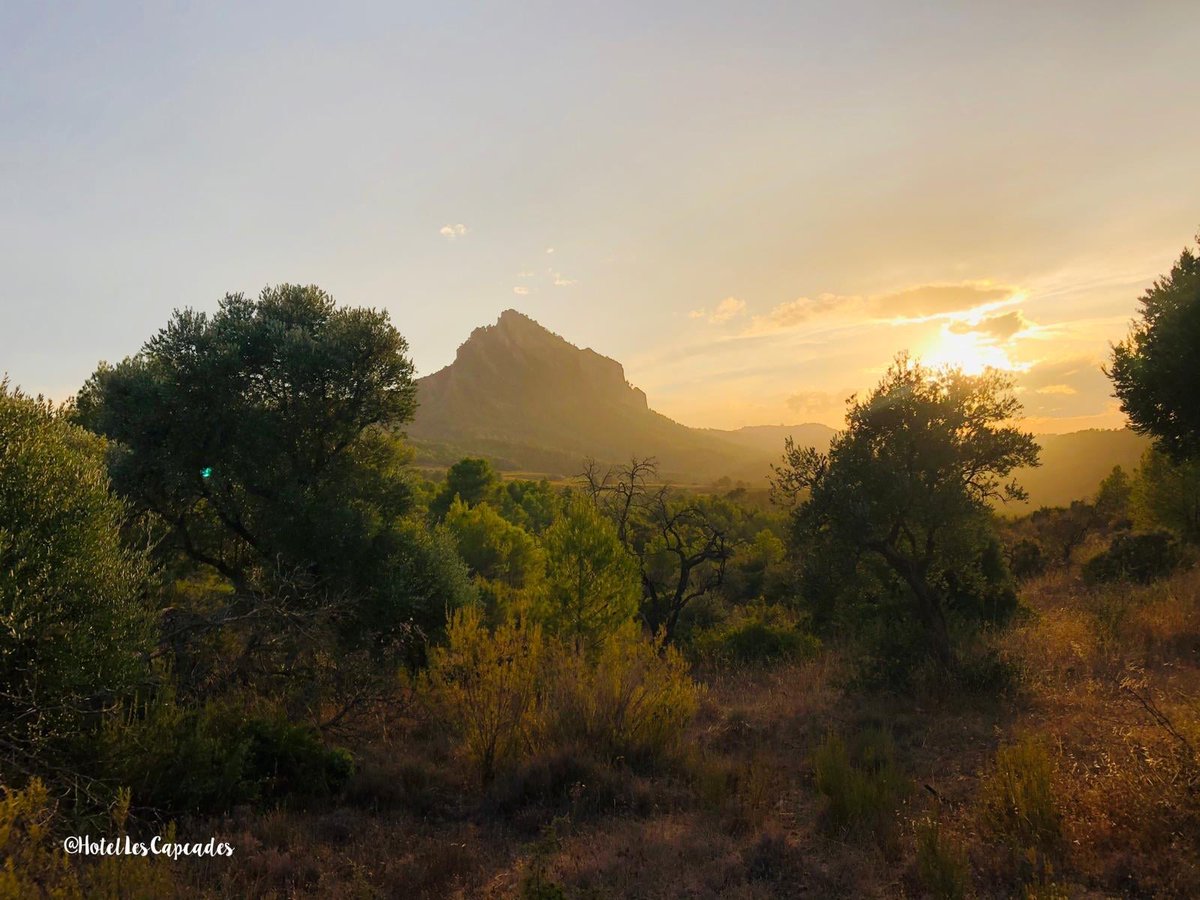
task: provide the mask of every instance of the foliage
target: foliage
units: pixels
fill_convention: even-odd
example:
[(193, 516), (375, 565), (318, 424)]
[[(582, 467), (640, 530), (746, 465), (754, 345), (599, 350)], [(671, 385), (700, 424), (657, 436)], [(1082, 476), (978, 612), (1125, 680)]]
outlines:
[(650, 481), (658, 475), (655, 458), (633, 458), (628, 466), (610, 467), (602, 472), (594, 460), (588, 460), (581, 479), (588, 498), (615, 527), (620, 542), (637, 561), (642, 589), (641, 613), (644, 623), (654, 632), (662, 631), (665, 641), (674, 642), (681, 616), (693, 602), (709, 596), (722, 586), (731, 551), (726, 515), (732, 504), (721, 504), (709, 498), (697, 499), (681, 497), (664, 485), (652, 489)]
[(543, 641), (540, 626), (518, 618), (498, 625), (494, 633), (489, 632), (478, 609), (466, 608), (456, 612), (447, 628), (447, 644), (433, 650), (427, 675), (429, 691), (438, 709), (461, 740), (461, 749), (484, 785), (491, 783), (498, 770), (530, 751), (540, 716), (539, 678), (542, 666)]
[(893, 741), (889, 733), (881, 727), (871, 727), (857, 733), (853, 745), (848, 745), (841, 735), (830, 732), (814, 752), (813, 763), (817, 790), (825, 798), (824, 827), (834, 835), (869, 834), (882, 841), (890, 835), (897, 805), (910, 788), (910, 783), (897, 766)]
[(466, 457), (453, 464), (447, 471), (445, 483), (430, 507), (430, 514), (439, 521), (448, 511), (456, 498), (469, 507), (474, 506), (488, 498), (498, 484), (498, 477), (489, 462), (484, 458)]
[(423, 576), (416, 597), (406, 562), (427, 555), (428, 548), (403, 518), (414, 506), (404, 467), (409, 457), (397, 430), (413, 414), (415, 391), (406, 343), (382, 311), (340, 307), (319, 288), (283, 285), (265, 289), (256, 301), (239, 294), (226, 296), (213, 316), (191, 310), (177, 311), (166, 327), (144, 345), (140, 353), (114, 367), (102, 365), (86, 383), (78, 398), (78, 420), (115, 442), (111, 468), (115, 485), (139, 511), (150, 512), (173, 539), (160, 547), (166, 556), (181, 551), (198, 564), (212, 567), (236, 587), (239, 599), (252, 606), (267, 596), (285, 596), (297, 610), (321, 604), (334, 595), (362, 599), (364, 621), (347, 620), (348, 636), (359, 639), (354, 624), (385, 632), (431, 606), (441, 611), (464, 600), (453, 585)]
[(491, 602), (492, 609), (501, 610), (510, 605), (511, 598), (523, 591), (535, 591), (540, 587), (545, 575), (545, 559), (537, 540), (522, 528), (505, 520), (486, 500), (470, 508), (460, 499), (456, 498), (446, 515), (445, 526), (455, 539), (461, 556)]
[(1133, 484), (1131, 501), (1134, 523), (1142, 529), (1168, 529), (1179, 535), (1183, 540), (1193, 543), (1200, 543), (1200, 459), (1176, 462), (1166, 455), (1151, 449), (1144, 453)]
[(1110, 526), (1122, 525), (1128, 522), (1131, 512), (1133, 482), (1122, 466), (1118, 465), (1100, 483), (1093, 503), (1098, 515)]
[(1139, 432), (1153, 436), (1161, 449), (1178, 461), (1200, 457), (1200, 400), (1194, 387), (1200, 382), (1200, 359), (1194, 350), (1200, 345), (1200, 257), (1189, 248), (1185, 248), (1167, 276), (1158, 279), (1140, 298), (1140, 317), (1125, 340), (1114, 347), (1109, 374), (1122, 409)]
[(1027, 538), (1022, 538), (1008, 548), (1008, 566), (1014, 577), (1020, 582), (1042, 574), (1046, 570), (1047, 564), (1041, 546), (1037, 541)]
[(625, 550), (612, 524), (586, 498), (576, 497), (568, 505), (564, 513), (542, 536), (548, 570), (544, 588), (540, 591), (533, 610), (536, 617), (551, 633), (568, 638), (580, 649), (593, 649), (635, 615), (640, 592), (636, 563)]
[(43, 401), (30, 399), (0, 383), (0, 743), (5, 753), (23, 757), (22, 767), (40, 771), (49, 760), (50, 748), (81, 737), (103, 709), (130, 692), (146, 672), (145, 655), (150, 647), (153, 624), (142, 595), (148, 572), (145, 557), (121, 544), (124, 505), (109, 493), (101, 440), (68, 422)]
[(800, 554), (849, 556), (859, 565), (872, 558), (882, 561), (906, 589), (909, 616), (919, 622), (928, 652), (941, 666), (952, 669), (955, 659), (947, 613), (954, 580), (989, 580), (981, 568), (991, 531), (987, 505), (993, 499), (1022, 498), (1021, 489), (1003, 480), (1018, 466), (1037, 464), (1037, 446), (1031, 437), (1008, 424), (1020, 410), (1008, 377), (994, 372), (972, 377), (958, 370), (931, 371), (901, 354), (868, 398), (851, 403), (846, 430), (836, 436), (828, 454), (787, 444), (784, 463), (775, 469), (774, 490), (781, 497), (807, 496), (793, 512), (794, 541)]
[(1091, 584), (1126, 580), (1145, 584), (1168, 575), (1180, 564), (1182, 557), (1178, 545), (1169, 532), (1154, 532), (1116, 535), (1108, 548), (1085, 564), (1083, 574), (1086, 581)]
[(1071, 566), (1075, 553), (1093, 533), (1097, 532), (1104, 524), (1104, 518), (1093, 504), (1081, 500), (1075, 500), (1067, 507), (1041, 507), (1029, 516), (1029, 522), (1040, 543), (1054, 563), (1067, 569)]
[(117, 780), (129, 785), (143, 801), (159, 809), (176, 813), (221, 812), (240, 804), (255, 804), (327, 796), (339, 789), (353, 772), (352, 758), (345, 750), (326, 746), (312, 727), (288, 721), (281, 713), (260, 703), (247, 705), (232, 698), (191, 706), (179, 704), (169, 690), (145, 703), (130, 706), (123, 721), (110, 723), (100, 747), (104, 768)]
[(698, 707), (700, 688), (689, 678), (687, 664), (675, 650), (642, 638), (631, 624), (604, 638), (590, 655), (578, 651), (570, 641), (544, 637), (538, 625), (517, 617), (489, 631), (477, 609), (459, 610), (447, 630), (448, 646), (433, 651), (426, 684), (431, 700), (457, 736), (461, 750), (486, 786), (500, 773), (531, 754), (583, 749), (609, 762), (620, 759), (653, 761), (672, 751)]
[(822, 644), (816, 637), (801, 628), (797, 615), (776, 604), (758, 603), (736, 610), (725, 623), (700, 634), (695, 641), (696, 650), (703, 656), (731, 663), (763, 665), (811, 658), (819, 652)]
[(500, 515), (510, 522), (533, 534), (542, 534), (558, 516), (563, 509), (563, 496), (545, 479), (538, 481), (512, 479), (501, 482), (492, 492), (491, 499)]
[[(76, 868), (59, 843), (64, 826), (43, 782), (35, 777), (22, 791), (5, 787), (0, 807), (0, 900), (25, 900), (32, 897), (42, 897), (54, 900), (81, 900), (85, 898), (126, 898), (171, 897), (177, 895), (169, 861), (164, 857), (116, 854), (109, 856), (86, 868)], [(131, 796), (123, 790), (113, 808), (106, 838), (124, 838)], [(173, 827), (165, 833), (168, 843), (174, 840)]]
[(604, 639), (593, 662), (562, 643), (550, 657), (544, 742), (551, 747), (586, 747), (609, 761), (622, 760), (648, 762), (657, 761), (676, 749), (685, 727), (697, 711), (702, 689), (690, 678), (687, 663), (676, 649), (642, 637), (636, 626), (628, 625)]

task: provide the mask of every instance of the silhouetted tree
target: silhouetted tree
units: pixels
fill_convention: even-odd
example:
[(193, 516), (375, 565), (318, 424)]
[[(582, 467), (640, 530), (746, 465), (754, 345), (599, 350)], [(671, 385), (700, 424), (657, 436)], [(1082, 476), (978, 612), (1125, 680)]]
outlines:
[(1113, 382), (1116, 395), (1136, 431), (1153, 436), (1159, 448), (1177, 460), (1200, 456), (1200, 395), (1196, 388), (1200, 381), (1200, 258), (1187, 247), (1166, 277), (1158, 279), (1140, 299), (1141, 314), (1126, 340), (1115, 346), (1108, 374)]
[(437, 519), (443, 518), (456, 497), (468, 506), (473, 506), (487, 499), (498, 484), (498, 478), (490, 463), (486, 459), (467, 457), (455, 463), (448, 469), (445, 484), (431, 505), (431, 514)]
[(774, 487), (779, 495), (802, 498), (792, 515), (797, 542), (808, 549), (865, 562), (869, 556), (882, 561), (907, 587), (911, 611), (926, 638), (929, 652), (944, 668), (956, 662), (946, 610), (963, 583), (983, 564), (979, 535), (988, 533), (989, 501), (1025, 497), (1015, 482), (1003, 482), (1016, 467), (1038, 464), (1038, 447), (1031, 436), (1008, 424), (1020, 411), (1008, 378), (994, 371), (971, 377), (957, 370), (933, 371), (900, 355), (868, 398), (851, 401), (845, 430), (836, 436), (827, 455), (787, 440), (783, 464), (775, 468)]

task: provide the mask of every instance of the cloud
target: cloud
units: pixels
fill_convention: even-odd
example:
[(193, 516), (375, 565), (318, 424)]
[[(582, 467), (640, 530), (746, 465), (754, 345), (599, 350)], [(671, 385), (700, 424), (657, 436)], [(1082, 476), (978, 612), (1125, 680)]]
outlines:
[(1017, 376), (1017, 386), (1025, 408), (1025, 415), (1031, 417), (1067, 417), (1097, 415), (1110, 411), (1112, 388), (1097, 359), (1087, 356), (1079, 356), (1056, 360), (1045, 360), (1032, 365), (1029, 370)]
[(803, 297), (781, 303), (765, 314), (753, 316), (747, 332), (756, 334), (790, 330), (812, 319), (839, 311), (883, 319), (914, 319), (939, 318), (1013, 300), (1021, 294), (1016, 287), (984, 281), (967, 281), (956, 283), (931, 283), (871, 296), (824, 294), (814, 297)]
[(528, 287), (518, 285), (513, 287), (513, 293), (520, 296), (527, 296), (530, 292)]
[(469, 229), (465, 224), (458, 223), (456, 224), (448, 224), (439, 229), (439, 234), (451, 241), (464, 236), (468, 233)]
[(516, 278), (526, 279), (534, 277), (536, 273), (527, 269), (523, 269), (516, 274)]
[(744, 301), (735, 297), (730, 296), (721, 301), (717, 306), (709, 318), (710, 322), (716, 324), (723, 323), (743, 314), (746, 305)]
[(969, 310), (979, 306), (1009, 299), (1019, 291), (1015, 287), (983, 281), (967, 281), (956, 283), (930, 283), (872, 297), (870, 303), (873, 312), (884, 317), (919, 318)]
[(578, 282), (573, 279), (567, 279), (563, 277), (561, 273), (554, 272), (552, 273), (553, 279), (553, 284), (556, 286), (569, 286), (574, 285)]
[(707, 319), (710, 324), (722, 324), (743, 314), (746, 306), (745, 301), (732, 296), (721, 301), (710, 313), (706, 308), (702, 308), (689, 311), (688, 316), (692, 319)]
[(827, 294), (823, 294), (816, 298), (801, 297), (778, 305), (765, 315), (753, 316), (748, 330), (753, 333), (780, 331), (791, 329), (811, 319), (825, 314), (842, 307), (850, 307), (859, 305), (863, 302), (861, 297)]
[(554, 254), (555, 252), (555, 248), (551, 247), (547, 247), (545, 251), (546, 254)]
[(1020, 332), (1036, 327), (1034, 323), (1027, 319), (1019, 309), (1010, 312), (989, 316), (983, 316), (974, 320), (960, 320), (949, 324), (949, 330), (956, 334), (981, 334), (1001, 342), (1007, 341)]

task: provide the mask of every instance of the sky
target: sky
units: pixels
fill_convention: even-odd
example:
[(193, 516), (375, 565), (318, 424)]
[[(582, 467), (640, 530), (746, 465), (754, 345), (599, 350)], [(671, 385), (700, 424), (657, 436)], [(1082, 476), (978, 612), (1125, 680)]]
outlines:
[(688, 425), (718, 427), (817, 421), (839, 426), (847, 395), (870, 388), (898, 351), (970, 369), (989, 363), (1012, 371), (1030, 426), (1043, 433), (1123, 424), (1100, 367), (1136, 312), (1138, 297), (1200, 231), (1200, 120), (1194, 108), (1200, 4), (1088, 2), (586, 3), (55, 3), (8, 0), (0, 7), (0, 368), (23, 389), (62, 399), (74, 393), (99, 362), (132, 355), (181, 306), (212, 310), (223, 295), (283, 282), (318, 283), (341, 303), (388, 309), (422, 375), (448, 364), (472, 329), (515, 307), (571, 341), (619, 360), (654, 408)]

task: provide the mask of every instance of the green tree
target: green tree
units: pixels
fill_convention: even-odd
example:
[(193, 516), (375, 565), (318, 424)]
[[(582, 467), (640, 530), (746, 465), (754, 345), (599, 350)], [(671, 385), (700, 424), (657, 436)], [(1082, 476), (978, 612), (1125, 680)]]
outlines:
[(1133, 484), (1131, 505), (1135, 524), (1144, 529), (1166, 528), (1190, 543), (1200, 541), (1200, 460), (1175, 462), (1166, 454), (1150, 449), (1144, 453)]
[(497, 620), (525, 605), (527, 599), (539, 589), (545, 575), (545, 557), (537, 540), (522, 528), (507, 521), (486, 501), (469, 508), (461, 499), (456, 498), (445, 518), (445, 527), (454, 537), (460, 554), (475, 578), (484, 599)]
[(1106, 522), (1113, 525), (1124, 523), (1126, 528), (1130, 513), (1130, 506), (1132, 497), (1133, 481), (1121, 466), (1117, 465), (1100, 483), (1094, 502), (1095, 509), (1101, 518)]
[(136, 508), (156, 515), (180, 552), (222, 574), (237, 590), (239, 604), (259, 604), (268, 596), (298, 610), (343, 597), (353, 605), (342, 619), (347, 634), (369, 629), (379, 640), (412, 622), (427, 630), (440, 628), (448, 608), (463, 602), (471, 590), (464, 569), (448, 560), (434, 538), (407, 519), (413, 496), (404, 470), (409, 457), (398, 431), (415, 409), (415, 389), (406, 342), (382, 311), (338, 306), (320, 288), (283, 285), (263, 290), (257, 301), (238, 294), (225, 296), (215, 315), (182, 310), (137, 355), (114, 367), (101, 365), (77, 398), (79, 421), (116, 443), (110, 467), (115, 485)]
[(564, 514), (542, 535), (547, 561), (546, 583), (535, 609), (535, 615), (551, 632), (573, 640), (576, 649), (594, 650), (604, 637), (632, 619), (637, 611), (640, 590), (637, 565), (622, 544), (613, 526), (587, 498), (577, 497), (568, 504)]
[(1159, 448), (1177, 460), (1200, 456), (1200, 397), (1195, 389), (1200, 382), (1200, 355), (1195, 351), (1200, 345), (1200, 257), (1187, 247), (1166, 277), (1158, 279), (1140, 299), (1140, 320), (1136, 322), (1126, 340), (1115, 346), (1108, 374), (1113, 382), (1116, 395), (1135, 430), (1154, 437)]
[(587, 460), (580, 480), (594, 507), (615, 526), (618, 539), (637, 563), (642, 590), (641, 612), (644, 621), (656, 634), (661, 628), (664, 642), (674, 641), (682, 615), (694, 601), (712, 594), (724, 583), (727, 563), (733, 552), (728, 534), (733, 503), (680, 496), (665, 485), (651, 486), (658, 473), (655, 459), (634, 457), (628, 466), (610, 467), (602, 471), (594, 460)]
[(859, 567), (873, 558), (883, 563), (905, 586), (910, 614), (924, 635), (929, 653), (944, 667), (951, 668), (957, 662), (946, 614), (963, 582), (984, 577), (982, 545), (990, 538), (989, 501), (1024, 497), (1018, 485), (1004, 481), (1016, 467), (1038, 464), (1038, 448), (1031, 436), (1008, 424), (1021, 409), (1011, 390), (1011, 379), (993, 371), (973, 377), (958, 370), (932, 371), (901, 354), (869, 397), (851, 402), (845, 430), (836, 435), (828, 454), (787, 442), (783, 464), (775, 469), (773, 484), (776, 494), (800, 499), (792, 517), (797, 543), (817, 552), (848, 555)]
[(445, 484), (431, 506), (431, 512), (437, 520), (443, 518), (456, 497), (460, 499), (468, 506), (474, 506), (489, 497), (498, 484), (498, 478), (490, 463), (485, 459), (467, 457), (454, 464), (448, 469)]
[(148, 567), (144, 556), (122, 544), (121, 527), (127, 510), (109, 490), (103, 440), (70, 423), (43, 401), (30, 399), (0, 381), (0, 757), (21, 769), (38, 770), (48, 762), (49, 749), (74, 736), (106, 706), (129, 692), (146, 674), (146, 655), (152, 644), (153, 620), (143, 599)]

